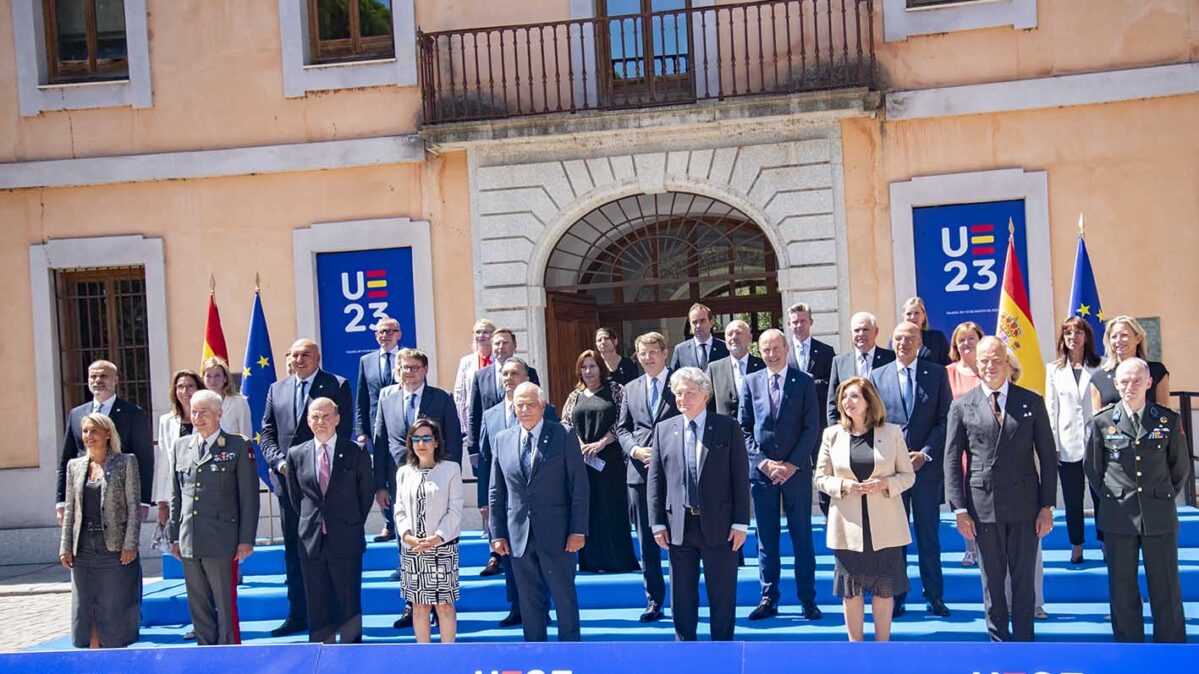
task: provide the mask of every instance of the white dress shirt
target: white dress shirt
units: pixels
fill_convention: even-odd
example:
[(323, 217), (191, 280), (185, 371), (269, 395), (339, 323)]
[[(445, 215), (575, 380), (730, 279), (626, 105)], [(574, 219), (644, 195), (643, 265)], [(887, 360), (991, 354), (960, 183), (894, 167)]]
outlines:
[(794, 343), (794, 348), (796, 361), (800, 369), (807, 372), (811, 353), (811, 343), (812, 339), (810, 336), (802, 341)]
[(730, 357), (731, 365), (735, 381), (736, 390), (739, 396), (743, 385), (744, 378), (747, 373), (748, 360), (749, 356), (748, 351), (742, 358), (738, 359), (732, 356)]
[[(694, 419), (687, 418), (685, 414), (681, 415), (683, 419), (684, 433), (684, 452), (686, 449), (686, 435), (690, 432), (689, 427), (691, 422), (694, 422), (696, 427), (696, 455), (695, 460), (697, 468), (701, 465), (701, 460), (705, 451), (703, 440), (707, 412), (705, 407)], [(748, 532), (748, 523), (743, 524), (739, 523), (732, 523), (732, 529), (743, 532)], [(652, 533), (664, 532), (667, 528), (663, 525), (656, 525), (652, 527)]]

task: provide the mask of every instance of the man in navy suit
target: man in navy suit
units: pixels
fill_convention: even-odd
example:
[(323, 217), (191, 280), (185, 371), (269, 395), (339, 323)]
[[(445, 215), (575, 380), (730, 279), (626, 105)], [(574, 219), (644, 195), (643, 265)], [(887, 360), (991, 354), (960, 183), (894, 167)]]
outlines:
[(697, 303), (691, 306), (688, 313), (688, 321), (694, 337), (675, 346), (669, 367), (672, 372), (681, 367), (696, 367), (704, 371), (710, 362), (729, 356), (726, 345), (712, 335), (713, 325), (710, 308), (705, 305)]
[(365, 522), (370, 512), (375, 490), (370, 456), (353, 442), (335, 435), (341, 417), (332, 399), (322, 397), (313, 400), (308, 407), (307, 422), (313, 433), (313, 439), (289, 449), (287, 463), (288, 493), (292, 506), (299, 515), (298, 531), (301, 544), (301, 563), (306, 593), (310, 642), (334, 643), (339, 635), (341, 643), (359, 643), (362, 635), (361, 583), (363, 553), (365, 549)]
[[(823, 403), (828, 397), (833, 360), (835, 356), (833, 347), (811, 336), (811, 328), (813, 321), (809, 305), (801, 302), (791, 305), (788, 310), (789, 344), (788, 365), (806, 373), (813, 378), (816, 389), (817, 400)], [(827, 517), (830, 497), (823, 492), (818, 492), (820, 510)], [(821, 415), (822, 429), (825, 425), (825, 416)]]
[[(477, 493), (481, 516), (485, 523), (489, 520), (488, 504), (494, 440), (501, 432), (518, 424), (512, 397), (516, 387), (528, 381), (528, 364), (518, 357), (511, 357), (503, 364), (502, 379), (506, 395), (505, 400), (484, 412), (476, 455), (472, 455), (472, 461), (477, 467)], [(502, 628), (522, 624), (522, 618), (519, 600), (519, 593), (509, 557), (503, 557), (493, 552), (481, 576), (490, 576), (502, 571), (505, 575), (506, 595), (511, 607), (508, 615), (498, 623)], [(551, 423), (557, 423), (558, 419), (553, 404), (547, 404), (544, 418)]]
[(141, 487), (139, 517), (145, 521), (151, 502), (155, 459), (149, 419), (140, 407), (115, 395), (120, 376), (116, 364), (106, 360), (96, 360), (88, 366), (88, 386), (92, 400), (72, 409), (68, 415), (63, 437), (63, 444), (59, 459), (56, 490), (56, 516), (60, 527), (65, 509), (66, 465), (72, 459), (86, 455), (82, 437), (82, 420), (86, 415), (96, 412), (107, 415), (114, 422), (124, 453), (136, 455)]
[(821, 429), (819, 407), (812, 378), (805, 373), (787, 365), (788, 348), (785, 336), (778, 329), (769, 329), (760, 336), (758, 346), (767, 368), (746, 376), (741, 398), (739, 419), (749, 459), (750, 482), (759, 539), (758, 559), (762, 593), (760, 603), (748, 616), (753, 621), (777, 615), (779, 602), (781, 525), (779, 511), (781, 501), (794, 551), (796, 589), (805, 619), (816, 620), (823, 616), (815, 600), (815, 559), (811, 525), (813, 455), (817, 450)]
[(749, 353), (749, 345), (752, 338), (750, 327), (745, 321), (733, 320), (725, 326), (725, 339), (730, 355), (709, 364), (706, 373), (710, 379), (712, 389), (708, 404), (709, 411), (736, 418), (739, 408), (739, 398), (743, 380), (746, 374), (760, 370), (765, 366), (762, 359)]
[[(952, 397), (946, 372), (940, 365), (918, 358), (922, 339), (920, 327), (905, 321), (895, 328), (892, 338), (897, 360), (873, 370), (870, 376), (887, 410), (887, 421), (902, 427), (916, 477), (915, 486), (903, 492), (904, 505), (914, 524), (921, 580), (928, 612), (940, 617), (948, 617), (950, 613), (943, 600), (943, 580), (939, 537), (940, 509), (944, 493), (943, 464), (947, 416)], [(893, 617), (903, 616), (906, 593), (894, 596)]]
[(547, 601), (541, 583), (547, 586), (556, 608), (559, 642), (580, 640), (579, 612), (575, 578), (577, 563), (576, 553), (584, 546), (588, 528), (589, 506), (589, 483), (577, 436), (559, 424), (545, 421), (546, 395), (537, 385), (527, 382), (515, 388), (513, 399), (518, 425), (500, 432), (496, 437), (489, 495), (490, 528), (493, 534), (492, 548), (501, 555), (511, 555), (522, 609), (524, 638), (528, 642), (547, 642)]
[(670, 383), (680, 414), (655, 426), (648, 488), (652, 526), (656, 543), (668, 552), (671, 571), (671, 606), (677, 641), (697, 640), (700, 564), (702, 559), (710, 614), (711, 641), (730, 641), (734, 639), (738, 553), (745, 541), (750, 515), (748, 460), (741, 431), (735, 419), (708, 411), (707, 404), (711, 394), (711, 382), (698, 368), (684, 368), (672, 374)]
[(626, 481), (630, 513), (639, 539), (647, 606), (640, 618), (640, 622), (652, 622), (662, 619), (665, 590), (660, 551), (653, 537), (649, 516), (647, 485), (647, 473), (653, 452), (653, 429), (659, 423), (678, 414), (668, 383), (669, 370), (664, 366), (670, 354), (665, 339), (660, 333), (652, 332), (639, 336), (635, 342), (636, 356), (645, 374), (631, 381), (624, 389), (624, 394), (615, 432), (626, 462)]
[[(357, 378), (356, 397), (355, 435), (357, 442), (365, 448), (372, 439), (380, 391), (385, 387), (394, 383), (394, 373), (399, 340), (403, 337), (399, 322), (393, 318), (385, 318), (376, 323), (374, 330), (380, 349), (364, 354), (360, 359)], [(383, 531), (374, 538), (375, 542), (382, 542), (394, 539), (393, 509), (379, 506), (385, 523)], [(389, 491), (395, 491), (393, 485)]]
[(290, 447), (306, 442), (314, 436), (308, 424), (306, 412), (308, 403), (316, 398), (325, 397), (332, 399), (338, 407), (340, 421), (337, 426), (337, 436), (349, 439), (352, 431), (354, 408), (350, 387), (345, 379), (320, 369), (320, 351), (316, 343), (308, 339), (299, 339), (290, 348), (287, 355), (293, 374), (275, 383), (268, 389), (262, 426), (260, 447), (264, 457), (279, 478), (278, 497), (285, 545), (285, 561), (289, 606), (288, 617), (281, 626), (271, 632), (275, 638), (308, 630), (305, 591), (299, 557), (298, 513), (292, 506), (287, 486), (287, 455)]
[(859, 376), (868, 379), (872, 370), (893, 361), (896, 357), (893, 351), (877, 346), (878, 328), (877, 317), (867, 312), (860, 312), (853, 315), (850, 323), (853, 348), (849, 351), (838, 355), (833, 358), (827, 393), (825, 398), (827, 425), (838, 424), (839, 417), (836, 407), (835, 394), (841, 382), (855, 376)]
[[(465, 441), (468, 452), (472, 454), (478, 453), (475, 448), (481, 428), (483, 412), (505, 399), (505, 394), (503, 389), (501, 369), (505, 361), (514, 355), (517, 347), (515, 334), (510, 328), (499, 328), (492, 334), (492, 365), (476, 371), (471, 389), (470, 412), (468, 427), (468, 434)], [(529, 365), (528, 370), (529, 381), (539, 385), (539, 378), (535, 368)]]
[[(380, 394), (374, 434), (374, 477), (376, 501), (381, 507), (392, 508), (395, 500), (395, 473), (407, 460), (407, 435), (412, 424), (419, 418), (433, 419), (441, 426), (448, 460), (460, 465), (462, 457), (462, 442), (459, 419), (451, 394), (441, 389), (427, 385), (428, 357), (422, 350), (407, 348), (399, 351), (394, 375), (401, 383), (383, 389)], [(411, 607), (407, 605), (404, 612), (394, 625), (398, 630), (411, 625)], [(400, 580), (400, 569), (396, 568), (391, 576), (392, 580)]]

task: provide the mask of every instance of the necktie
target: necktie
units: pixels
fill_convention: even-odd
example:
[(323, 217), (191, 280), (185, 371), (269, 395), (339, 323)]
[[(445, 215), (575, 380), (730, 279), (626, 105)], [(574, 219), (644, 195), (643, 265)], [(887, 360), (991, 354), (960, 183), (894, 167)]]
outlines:
[(911, 368), (905, 367), (903, 369), (904, 375), (902, 379), (902, 394), (905, 416), (910, 417), (913, 407), (913, 382)]
[(92, 413), (101, 413), (103, 408), (103, 404), (97, 401), (93, 401), (93, 406)]
[(392, 354), (389, 352), (384, 352), (384, 361), (382, 365), (383, 370), (380, 377), (383, 387), (394, 383), (392, 361)]
[(656, 377), (651, 377), (650, 380), (652, 388), (648, 402), (648, 412), (651, 420), (656, 417), (656, 413), (658, 406), (659, 400), (658, 381)]
[(495, 371), (495, 378), (496, 384), (497, 396), (499, 400), (503, 400), (505, 396), (502, 379), (502, 374), (498, 367)]
[(735, 361), (734, 370), (736, 393), (739, 396), (746, 372), (746, 359), (739, 361)]
[(869, 376), (870, 368), (870, 364), (868, 358), (868, 354), (862, 353), (859, 357), (859, 362), (858, 375), (865, 378)]
[(799, 365), (802, 370), (808, 371), (807, 347), (805, 342), (799, 342)]
[(307, 380), (300, 380), (298, 390), (295, 400), (295, 416), (298, 423), (302, 420), (305, 407), (307, 392)]
[(322, 495), (326, 493), (328, 488), (331, 472), (331, 465), (328, 446), (327, 444), (320, 444), (318, 476), (319, 485)]
[(1003, 416), (1003, 412), (999, 404), (1000, 392), (996, 391), (991, 394), (991, 410), (997, 422), (1002, 426)]
[(512, 404), (508, 403), (505, 407), (505, 428), (511, 427), (514, 417)]
[(1142, 426), (1141, 428), (1140, 413), (1134, 413), (1131, 417), (1133, 428), (1135, 433), (1138, 438), (1141, 434)]
[(415, 420), (416, 410), (416, 400), (417, 396), (414, 394), (406, 394), (407, 401), (405, 415), (406, 427), (411, 428)]
[(772, 418), (777, 420), (781, 398), (781, 393), (779, 385), (780, 375), (776, 373), (771, 375), (771, 382), (769, 392)]
[(699, 368), (704, 370), (707, 366), (708, 360), (708, 350), (707, 352), (708, 345), (704, 343), (699, 344), (700, 350), (700, 357)]
[(685, 453), (687, 501), (685, 505), (695, 507), (699, 505), (698, 483), (697, 424), (693, 420), (688, 422), (687, 431), (685, 435)]
[(532, 439), (532, 433), (525, 431), (520, 458), (521, 469), (527, 481), (531, 474), (532, 456), (533, 452)]

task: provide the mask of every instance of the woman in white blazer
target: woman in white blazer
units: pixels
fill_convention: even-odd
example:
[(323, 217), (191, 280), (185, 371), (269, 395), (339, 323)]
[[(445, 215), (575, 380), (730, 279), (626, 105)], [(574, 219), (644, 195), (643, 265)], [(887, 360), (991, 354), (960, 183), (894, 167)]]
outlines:
[(909, 590), (906, 568), (905, 546), (912, 540), (901, 495), (915, 483), (915, 476), (902, 431), (898, 426), (886, 422), (886, 410), (873, 384), (866, 378), (852, 377), (838, 385), (835, 399), (840, 421), (824, 431), (815, 473), (815, 485), (830, 496), (826, 540), (835, 557), (834, 592), (842, 597), (849, 641), (863, 641), (864, 594), (871, 593), (876, 641), (889, 641), (893, 607), (893, 595)]
[(1093, 413), (1090, 390), (1093, 372), (1100, 366), (1100, 359), (1096, 353), (1094, 335), (1088, 323), (1081, 317), (1073, 316), (1062, 322), (1057, 341), (1057, 359), (1047, 364), (1046, 373), (1045, 400), (1058, 454), (1058, 474), (1065, 506), (1068, 534), (1072, 549), (1071, 564), (1083, 563), (1084, 527), (1083, 504), (1086, 481), (1083, 471), (1083, 462), (1088, 430)]
[(172, 377), (172, 384), (168, 394), (171, 411), (164, 414), (159, 419), (152, 487), (152, 501), (157, 504), (157, 523), (164, 524), (169, 520), (169, 503), (171, 496), (171, 476), (172, 472), (171, 459), (173, 446), (178, 439), (192, 433), (190, 399), (195, 392), (204, 388), (201, 378), (195, 371), (184, 369), (175, 372)]
[(202, 362), (202, 372), (206, 388), (219, 394), (222, 398), (222, 408), (221, 429), (226, 432), (239, 434), (252, 439), (254, 435), (249, 404), (245, 397), (233, 389), (232, 380), (228, 364), (220, 357), (212, 357)]
[(411, 426), (407, 439), (407, 462), (397, 471), (394, 519), (397, 533), (401, 541), (401, 588), (404, 598), (412, 607), (413, 628), (418, 642), (427, 643), (431, 640), (430, 607), (436, 609), (441, 643), (453, 643), (456, 635), (456, 615), (454, 603), (459, 596), (459, 566), (458, 549), (464, 494), (460, 467), (449, 458), (444, 446), (442, 428), (432, 419), (420, 418)]

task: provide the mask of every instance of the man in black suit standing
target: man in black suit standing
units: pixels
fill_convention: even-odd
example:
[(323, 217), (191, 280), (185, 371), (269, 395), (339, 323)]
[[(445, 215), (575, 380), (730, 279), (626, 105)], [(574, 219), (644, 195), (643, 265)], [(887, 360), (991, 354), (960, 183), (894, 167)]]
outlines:
[[(817, 399), (823, 405), (827, 401), (833, 361), (835, 354), (833, 347), (811, 336), (811, 329), (813, 321), (809, 305), (801, 302), (791, 305), (788, 310), (788, 327), (790, 331), (788, 338), (790, 348), (787, 361), (789, 366), (800, 370), (812, 377), (816, 388)], [(831, 497), (823, 492), (818, 492), (819, 505), (823, 514), (827, 517)], [(821, 428), (826, 427), (826, 417), (821, 413)]]
[(697, 640), (700, 566), (702, 560), (710, 613), (711, 641), (730, 641), (734, 639), (738, 552), (744, 543), (750, 516), (748, 460), (741, 431), (735, 419), (707, 410), (712, 384), (698, 368), (684, 368), (671, 375), (671, 386), (680, 414), (657, 425), (654, 430), (653, 453), (648, 476), (648, 489), (652, 527), (656, 543), (668, 552), (670, 562), (672, 616), (678, 641)]
[[(466, 449), (471, 455), (476, 454), (483, 413), (505, 399), (502, 377), (502, 368), (506, 360), (515, 354), (517, 343), (514, 331), (509, 328), (499, 328), (494, 331), (492, 337), (492, 365), (475, 371), (471, 388), (470, 411), (468, 426), (468, 434), (465, 440)], [(528, 370), (529, 382), (540, 385), (537, 369), (529, 365)]]
[(86, 455), (82, 437), (82, 420), (87, 414), (102, 413), (112, 419), (120, 439), (123, 453), (136, 455), (141, 487), (139, 517), (144, 521), (149, 511), (155, 459), (149, 418), (139, 406), (116, 396), (119, 374), (115, 364), (106, 360), (96, 360), (88, 366), (88, 387), (93, 397), (90, 401), (72, 409), (67, 417), (57, 473), (56, 498), (56, 517), (60, 527), (65, 509), (66, 465), (72, 459)]
[[(938, 364), (918, 358), (923, 334), (917, 325), (904, 321), (895, 328), (892, 338), (896, 360), (872, 371), (870, 376), (886, 409), (888, 422), (898, 425), (902, 429), (916, 477), (913, 487), (904, 491), (902, 497), (907, 513), (913, 519), (921, 580), (928, 611), (939, 617), (949, 617), (950, 613), (943, 600), (943, 580), (939, 534), (941, 505), (944, 493), (944, 472), (942, 468), (947, 418), (952, 396), (946, 371)], [(894, 596), (893, 617), (904, 615), (905, 592)]]
[(289, 448), (309, 440), (314, 437), (306, 416), (307, 403), (318, 397), (329, 397), (338, 407), (340, 421), (337, 425), (337, 436), (349, 439), (352, 432), (354, 408), (349, 383), (343, 378), (320, 369), (320, 351), (316, 343), (308, 339), (299, 339), (289, 348), (288, 357), (293, 374), (275, 383), (268, 389), (262, 425), (260, 447), (263, 455), (279, 478), (278, 497), (284, 537), (286, 570), (289, 606), (288, 617), (282, 625), (271, 632), (272, 636), (280, 637), (308, 630), (305, 593), (299, 556), (298, 514), (292, 505), (287, 486), (287, 457)]
[(878, 328), (877, 317), (867, 312), (860, 312), (853, 315), (850, 321), (852, 349), (833, 358), (826, 397), (826, 409), (827, 425), (834, 425), (838, 423), (839, 417), (836, 407), (835, 393), (841, 382), (855, 376), (869, 379), (870, 371), (895, 360), (895, 355), (893, 351), (877, 346)]
[(640, 617), (640, 622), (653, 622), (662, 619), (665, 590), (660, 551), (654, 539), (650, 523), (647, 487), (647, 473), (653, 452), (653, 429), (659, 423), (678, 414), (668, 383), (669, 370), (665, 366), (670, 353), (664, 337), (660, 333), (652, 332), (637, 337), (634, 345), (637, 358), (645, 374), (633, 380), (626, 386), (615, 432), (626, 462), (626, 479), (630, 512), (639, 540), (647, 607)]
[[(364, 354), (360, 359), (357, 376), (355, 418), (355, 438), (360, 445), (370, 451), (368, 445), (372, 440), (380, 390), (394, 383), (394, 373), (399, 341), (403, 336), (399, 322), (393, 318), (385, 318), (377, 322), (373, 331), (381, 349)], [(385, 522), (383, 531), (374, 538), (375, 542), (382, 542), (394, 539), (393, 509), (380, 505), (380, 511)], [(394, 481), (394, 470), (390, 477)], [(394, 485), (389, 489), (394, 493)]]
[(759, 370), (766, 366), (760, 358), (749, 353), (749, 346), (752, 336), (750, 326), (743, 320), (732, 320), (725, 326), (725, 341), (729, 350), (729, 356), (714, 361), (709, 364), (706, 373), (710, 380), (712, 392), (708, 402), (709, 411), (735, 418), (738, 413), (740, 392), (745, 375)]
[(363, 553), (365, 549), (365, 521), (370, 512), (374, 494), (374, 479), (369, 455), (353, 442), (335, 435), (341, 417), (332, 399), (321, 397), (313, 400), (308, 407), (306, 420), (314, 438), (289, 449), (287, 463), (288, 494), (293, 508), (299, 515), (298, 531), (301, 544), (301, 563), (306, 593), (310, 643), (334, 643), (339, 635), (341, 643), (359, 643), (362, 636), (361, 586)]
[[(978, 343), (976, 361), (981, 384), (952, 403), (948, 417), (944, 469), (950, 506), (956, 515), (958, 531), (967, 539), (977, 540), (980, 568), (985, 589), (984, 598), (987, 628), (992, 641), (1033, 641), (1034, 635), (1035, 576), (1038, 541), (1051, 531), (1057, 491), (1057, 450), (1042, 396), (1009, 382), (1011, 370), (1005, 344), (996, 337), (986, 337)], [(1010, 577), (1011, 605), (1005, 597), (1005, 583)]]
[(691, 306), (688, 313), (688, 321), (694, 337), (675, 346), (673, 355), (669, 367), (671, 371), (684, 367), (696, 367), (704, 371), (710, 362), (723, 358), (729, 355), (726, 345), (712, 335), (713, 325), (711, 311), (706, 305), (696, 303)]

